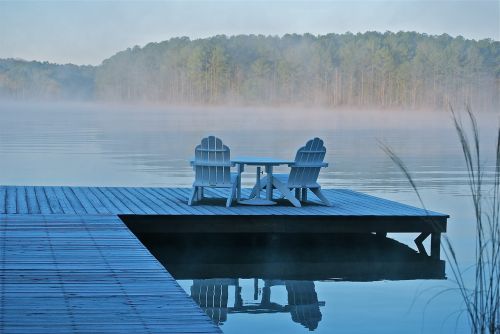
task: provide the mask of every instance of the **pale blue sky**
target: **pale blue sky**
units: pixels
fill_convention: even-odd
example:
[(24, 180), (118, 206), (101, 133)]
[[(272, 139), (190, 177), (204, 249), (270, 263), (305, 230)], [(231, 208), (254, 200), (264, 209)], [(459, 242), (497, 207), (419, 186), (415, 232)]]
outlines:
[(143, 46), (149, 42), (157, 42), (178, 36), (197, 38), (221, 34), (231, 35), (248, 34), (282, 35), (286, 33), (306, 33), (318, 34), (351, 32), (380, 31), (414, 31), (432, 34), (448, 33), (453, 36), (461, 35), (467, 38), (480, 39), (485, 38), (500, 39), (500, 1), (375, 1), (371, 0), (359, 1), (156, 1), (0, 1), (0, 58), (10, 57), (64, 63), (97, 64), (119, 51), (135, 45)]

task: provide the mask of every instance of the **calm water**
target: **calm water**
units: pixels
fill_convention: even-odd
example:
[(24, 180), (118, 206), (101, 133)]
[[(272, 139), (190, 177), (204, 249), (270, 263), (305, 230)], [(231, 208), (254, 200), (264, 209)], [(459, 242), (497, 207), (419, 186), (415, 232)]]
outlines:
[[(219, 135), (231, 149), (233, 155), (257, 155), (290, 158), (305, 141), (314, 136), (322, 137), (328, 150), (326, 159), (331, 165), (319, 176), (324, 187), (349, 188), (416, 205), (418, 200), (399, 171), (379, 148), (379, 141), (389, 144), (403, 159), (412, 171), (427, 207), (432, 210), (450, 214), (448, 233), (464, 268), (472, 263), (474, 252), (472, 212), (467, 190), (466, 175), (459, 145), (448, 113), (401, 111), (383, 112), (352, 110), (331, 111), (304, 109), (134, 107), (48, 104), (18, 104), (2, 103), (0, 107), (0, 184), (22, 185), (190, 186), (193, 174), (187, 162), (201, 137), (210, 134)], [(464, 309), (447, 266), (445, 279), (439, 276), (439, 269), (426, 273), (408, 258), (412, 253), (414, 235), (388, 235), (399, 242), (385, 245), (373, 240), (358, 240), (355, 244), (373, 244), (361, 258), (351, 248), (323, 248), (312, 251), (310, 245), (301, 245), (298, 249), (311, 254), (332, 254), (326, 261), (318, 262), (317, 258), (287, 257), (295, 251), (284, 252), (270, 243), (252, 261), (250, 269), (240, 265), (247, 260), (213, 255), (221, 262), (218, 271), (204, 265), (203, 259), (195, 263), (197, 270), (185, 263), (173, 264), (171, 270), (177, 276), (182, 287), (200, 303), (226, 333), (300, 333), (312, 330), (319, 333), (443, 333), (468, 332), (466, 319), (458, 315)], [(497, 112), (478, 115), (488, 181), (494, 160), (495, 128), (499, 122)], [(268, 258), (281, 259), (281, 271), (270, 270)], [(202, 303), (200, 297), (219, 296), (212, 304)], [(244, 185), (252, 186), (253, 172), (243, 178)], [(386, 258), (401, 256), (403, 260), (388, 264)], [(352, 265), (339, 268), (339, 259)], [(187, 247), (189, 253), (197, 248)]]

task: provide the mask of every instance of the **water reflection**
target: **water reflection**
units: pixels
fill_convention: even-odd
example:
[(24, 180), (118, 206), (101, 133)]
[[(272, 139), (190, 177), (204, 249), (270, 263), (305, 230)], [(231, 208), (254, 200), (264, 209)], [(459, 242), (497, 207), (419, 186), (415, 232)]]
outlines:
[[(318, 298), (313, 281), (287, 280), (280, 280), (264, 279), (264, 286), (260, 289), (258, 279), (254, 279), (254, 298), (255, 302), (244, 302), (241, 294), (242, 290), (239, 279), (195, 279), (190, 289), (191, 296), (195, 301), (217, 325), (222, 325), (227, 319), (228, 313), (244, 313), (251, 314), (274, 313), (290, 313), (293, 321), (302, 325), (311, 331), (317, 328), (322, 318), (320, 307), (326, 304), (322, 301), (318, 301)], [(288, 304), (284, 305), (277, 302), (273, 302), (271, 296), (272, 287), (277, 286), (286, 286)], [(234, 302), (232, 306), (228, 306), (229, 286), (234, 287)], [(262, 297), (258, 300), (259, 293)]]
[(321, 309), (325, 304), (316, 290), (315, 281), (329, 282), (344, 281), (406, 280), (423, 279), (445, 279), (445, 262), (441, 260), (433, 260), (426, 256), (395, 240), (374, 235), (311, 235), (307, 236), (267, 235), (232, 235), (228, 236), (180, 235), (163, 236), (139, 235), (140, 239), (181, 284), (201, 308), (219, 325), (223, 325), (231, 314), (238, 314), (250, 317), (259, 314), (289, 313), (292, 321), (311, 331), (317, 329), (323, 317)]

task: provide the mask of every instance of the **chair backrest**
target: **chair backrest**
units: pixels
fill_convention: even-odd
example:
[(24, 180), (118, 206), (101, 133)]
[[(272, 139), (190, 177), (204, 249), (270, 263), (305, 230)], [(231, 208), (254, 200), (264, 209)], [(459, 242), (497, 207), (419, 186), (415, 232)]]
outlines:
[(288, 187), (307, 187), (311, 185), (315, 185), (321, 168), (325, 166), (323, 162), (326, 153), (326, 149), (323, 144), (323, 140), (319, 138), (315, 138), (308, 141), (305, 146), (300, 148), (297, 152), (294, 165), (292, 166), (288, 180)]
[(210, 137), (203, 138), (200, 145), (196, 146), (195, 151), (195, 159), (193, 163), (193, 167), (195, 171), (195, 185), (200, 186), (210, 186), (214, 187), (221, 186), (230, 186), (231, 182), (230, 167), (231, 169), (230, 150), (226, 145), (223, 145), (222, 140), (214, 136), (208, 136)]

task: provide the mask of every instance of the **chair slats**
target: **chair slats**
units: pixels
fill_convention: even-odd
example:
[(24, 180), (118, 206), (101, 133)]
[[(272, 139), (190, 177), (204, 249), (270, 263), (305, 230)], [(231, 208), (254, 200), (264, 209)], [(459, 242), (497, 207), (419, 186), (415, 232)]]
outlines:
[(230, 187), (231, 185), (230, 169), (231, 165), (230, 158), (230, 151), (228, 147), (224, 145), (220, 139), (213, 136), (209, 136), (201, 141), (201, 144), (196, 147), (195, 152), (195, 159), (193, 163), (195, 171), (195, 186), (207, 186)]
[[(297, 198), (303, 202), (307, 201), (307, 193), (308, 189), (313, 193), (327, 206), (331, 206), (330, 202), (322, 192), (321, 187), (317, 182), (320, 170), (323, 166), (327, 168), (328, 164), (323, 162), (326, 153), (326, 149), (323, 144), (322, 140), (317, 138), (308, 141), (305, 146), (300, 148), (297, 152), (294, 163), (291, 167), (290, 173), (287, 178), (286, 175), (282, 178), (277, 174), (273, 180), (273, 186), (281, 191), (285, 197), (291, 201), (294, 206), (300, 206), (300, 202), (297, 202)], [(290, 193), (295, 188), (295, 197)]]
[(292, 166), (287, 186), (290, 188), (306, 187), (316, 183), (321, 167), (325, 167), (323, 161), (326, 153), (326, 149), (323, 144), (322, 140), (318, 138), (313, 139), (308, 141), (305, 146), (300, 148), (297, 152), (295, 159), (295, 164)]
[[(231, 170), (230, 151), (228, 147), (222, 143), (222, 140), (214, 136), (208, 136), (210, 137), (203, 138), (200, 144), (195, 149), (195, 158), (192, 164), (195, 171), (195, 180), (193, 184), (193, 191), (189, 203), (191, 204), (195, 196), (203, 197), (203, 187), (222, 187), (234, 189), (236, 186), (234, 177), (231, 177)], [(228, 205), (232, 201), (232, 197), (228, 201)]]

